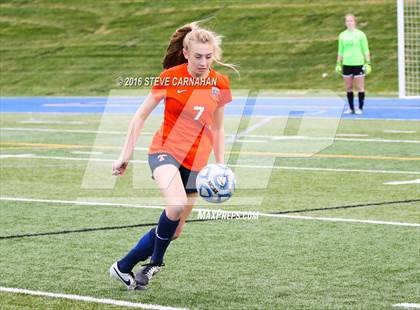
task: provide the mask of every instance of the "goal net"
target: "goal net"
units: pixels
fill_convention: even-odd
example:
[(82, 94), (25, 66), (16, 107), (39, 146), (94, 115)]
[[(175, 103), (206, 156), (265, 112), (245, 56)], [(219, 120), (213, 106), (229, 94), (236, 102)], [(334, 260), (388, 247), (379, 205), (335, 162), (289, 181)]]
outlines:
[(420, 98), (420, 0), (397, 0), (398, 28), (398, 54), (399, 98)]

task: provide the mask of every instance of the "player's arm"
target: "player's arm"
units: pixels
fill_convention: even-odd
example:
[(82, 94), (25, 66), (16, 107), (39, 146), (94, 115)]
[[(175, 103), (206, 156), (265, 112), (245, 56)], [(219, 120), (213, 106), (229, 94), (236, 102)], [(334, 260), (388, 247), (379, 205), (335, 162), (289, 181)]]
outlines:
[(372, 70), (371, 65), (371, 58), (366, 35), (363, 35), (362, 41), (361, 44), (362, 52), (364, 56), (365, 60), (364, 70), (366, 74), (366, 75), (370, 74)]
[(137, 139), (144, 125), (144, 123), (147, 118), (153, 110), (158, 104), (160, 100), (156, 97), (151, 94), (149, 94), (145, 99), (136, 112), (133, 117), (129, 125), (128, 131), (126, 137), (121, 153), (118, 159), (114, 164), (112, 174), (115, 175), (123, 175), (133, 152), (136, 144)]
[(339, 35), (338, 44), (338, 49), (336, 65), (335, 71), (339, 74), (343, 73), (342, 72), (342, 68), (343, 52), (343, 46), (342, 41)]
[(368, 75), (372, 72), (372, 68), (370, 59), (370, 55), (369, 53), (364, 55), (365, 57), (365, 63), (363, 67), (365, 74)]
[(338, 55), (337, 58), (335, 70), (337, 74), (341, 74), (342, 72), (342, 55)]
[(368, 43), (367, 37), (364, 33), (363, 36), (361, 40), (361, 46), (362, 52), (364, 56), (366, 61), (369, 62), (370, 62), (370, 53)]
[(224, 152), (225, 148), (224, 141), (224, 106), (221, 106), (216, 109), (214, 116), (214, 120), (212, 129), (213, 147), (214, 154), (216, 162), (219, 163), (224, 164)]

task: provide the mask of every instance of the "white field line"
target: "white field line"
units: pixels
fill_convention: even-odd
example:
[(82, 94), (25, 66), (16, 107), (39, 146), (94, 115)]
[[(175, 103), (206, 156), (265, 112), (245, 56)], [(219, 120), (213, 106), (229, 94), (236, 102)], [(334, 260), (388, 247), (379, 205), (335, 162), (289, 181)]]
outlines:
[(413, 171), (391, 170), (372, 170), (354, 169), (328, 168), (308, 167), (304, 167), (282, 166), (274, 166), (274, 167), (262, 165), (231, 165), (229, 166), (236, 167), (248, 168), (267, 169), (292, 170), (313, 171), (338, 172), (347, 172), (366, 173), (395, 174), (408, 174), (419, 175), (420, 171)]
[(414, 303), (401, 303), (397, 304), (394, 304), (393, 307), (398, 307), (415, 309), (420, 309), (420, 304)]
[(402, 181), (394, 181), (382, 183), (385, 185), (398, 185), (415, 184), (420, 184), (420, 179), (414, 179), (416, 180)]
[(384, 133), (416, 133), (416, 131), (414, 130), (384, 130)]
[(369, 135), (367, 134), (336, 134), (337, 137), (366, 137)]
[[(295, 97), (284, 97), (280, 98), (272, 97), (243, 97), (239, 96), (234, 99), (242, 101), (252, 98), (256, 99), (259, 103), (255, 105), (255, 108), (269, 108), (273, 110), (282, 110), (289, 111), (292, 109), (301, 109), (306, 112), (317, 111), (324, 109), (330, 109), (336, 107), (336, 104), (343, 99), (340, 98), (317, 97), (317, 99), (323, 99), (332, 100), (331, 104), (321, 104), (314, 106), (297, 102), (291, 103), (284, 103), (284, 101), (289, 99), (293, 100), (298, 99)], [(146, 97), (140, 96), (135, 100), (119, 100), (114, 98), (110, 101), (99, 101), (83, 102), (83, 99), (79, 102), (46, 103), (41, 104), (44, 107), (77, 107), (81, 108), (100, 107), (119, 107), (136, 108)], [(378, 105), (370, 105), (368, 110), (419, 110), (420, 108), (416, 106), (400, 106)], [(228, 108), (233, 108), (237, 107), (242, 108), (246, 106), (243, 103), (235, 101), (229, 104)], [(271, 102), (263, 102), (263, 101), (271, 100)], [(308, 99), (306, 98), (298, 98), (300, 99)]]
[(164, 306), (152, 304), (136, 303), (127, 301), (110, 299), (104, 298), (97, 298), (89, 296), (85, 296), (72, 294), (54, 293), (50, 292), (40, 291), (31, 290), (18, 288), (2, 287), (0, 285), (0, 291), (4, 292), (13, 293), (23, 294), (36, 296), (57, 298), (73, 300), (94, 303), (104, 304), (116, 306), (145, 309), (156, 310), (174, 310), (189, 309), (187, 308), (177, 308), (168, 306)]
[[(1, 127), (0, 131), (4, 130), (7, 131), (21, 131), (42, 132), (46, 132), (67, 133), (83, 133), (104, 134), (115, 134), (120, 135), (125, 134), (128, 132), (122, 131), (105, 131), (74, 129), (64, 129), (42, 128), (31, 128), (25, 127), (27, 128), (19, 127)], [(150, 132), (145, 132), (143, 130), (141, 134), (147, 135), (151, 135), (154, 133)]]
[(375, 224), (384, 225), (403, 226), (416, 227), (420, 227), (420, 223), (409, 223), (399, 222), (385, 221), (369, 220), (365, 220), (345, 218), (322, 217), (301, 216), (297, 216), (281, 214), (271, 214), (259, 213), (260, 216), (280, 218), (296, 219), (307, 220), (329, 221), (334, 222), (347, 222), (354, 223)]
[[(353, 219), (345, 218), (323, 217), (302, 216), (296, 215), (279, 214), (275, 214), (255, 212), (259, 216), (263, 217), (292, 219), (303, 220), (322, 221), (337, 222), (360, 223), (366, 224), (387, 225), (397, 226), (416, 227), (420, 227), (420, 224), (416, 223), (410, 223), (386, 221), (368, 220)], [(52, 200), (46, 199), (29, 198), (19, 197), (1, 197), (0, 195), (0, 200), (7, 201), (35, 202), (54, 203), (66, 204), (89, 205), (101, 206), (122, 207), (136, 208), (153, 209), (164, 209), (164, 206), (138, 205), (132, 204), (116, 203), (112, 203), (85, 201)], [(191, 211), (198, 212), (214, 212), (215, 209), (195, 208)], [(244, 211), (238, 211), (230, 210), (230, 212), (237, 212), (239, 213)]]
[[(272, 114), (271, 110), (272, 111), (284, 112), (288, 112), (293, 109), (296, 110), (300, 109), (304, 110), (306, 114), (305, 117), (310, 116), (310, 114), (316, 115), (317, 114), (321, 114), (333, 108), (332, 106), (317, 106), (317, 108), (308, 108), (308, 106), (302, 105), (283, 105), (279, 106), (268, 104), (258, 104), (255, 109), (269, 109), (269, 110), (266, 116)], [(43, 107), (66, 107), (89, 108), (129, 108), (134, 109), (138, 107), (139, 103), (109, 103), (105, 104), (85, 103), (59, 103), (55, 104), (42, 104)], [(414, 107), (370, 107), (369, 110), (395, 110), (408, 111), (413, 110), (417, 111), (420, 108)], [(239, 109), (236, 115), (242, 115), (239, 114), (244, 106), (232, 104), (230, 108), (238, 107)], [(276, 115), (273, 117), (284, 117), (288, 115)], [(368, 118), (363, 118), (359, 115), (359, 119), (366, 119)], [(133, 113), (131, 110), (126, 112)], [(258, 115), (256, 111), (256, 115)]]
[[(244, 137), (255, 138), (264, 138), (274, 140), (327, 140), (359, 142), (367, 142), (390, 143), (409, 143), (420, 144), (420, 140), (416, 140), (412, 139), (408, 140), (402, 139), (388, 139), (360, 138), (362, 139), (354, 138), (341, 138), (342, 134), (337, 134), (337, 137), (320, 137), (298, 136), (288, 136), (266, 135), (254, 135), (249, 133), (272, 120), (272, 116), (271, 118), (266, 118), (250, 127), (246, 130), (236, 135), (226, 134), (228, 138), (225, 143), (233, 143), (236, 139)], [(34, 128), (8, 127), (1, 127), (0, 131), (25, 131), (36, 132), (77, 133), (100, 134), (108, 134), (125, 135), (127, 131), (105, 131), (89, 130), (67, 129)], [(153, 132), (146, 131), (142, 131), (140, 135), (153, 135)], [(351, 134), (345, 134), (348, 136)]]
[(409, 143), (420, 144), (420, 140), (407, 140), (389, 139), (373, 139), (369, 138), (365, 139), (345, 138), (334, 138), (334, 140), (340, 141), (367, 142), (372, 142), (391, 143)]
[[(367, 173), (393, 174), (420, 175), (420, 171), (387, 170), (373, 170), (355, 169), (333, 168), (307, 167), (281, 166), (257, 165), (253, 165), (231, 164), (231, 167), (245, 168), (262, 169), (289, 170), (312, 171), (337, 172), (344, 172)], [(60, 160), (85, 161), (108, 162), (112, 162), (116, 161), (113, 159), (92, 158), (72, 157), (48, 156), (29, 154), (1, 154), (0, 159), (15, 158), (20, 158), (27, 159), (25, 158), (36, 159), (49, 159)], [(130, 160), (131, 163), (135, 163), (148, 164), (148, 162), (144, 160)]]
[[(0, 159), (3, 158), (20, 158), (41, 159), (49, 159), (60, 160), (83, 161), (87, 161), (108, 162), (113, 162), (116, 160), (112, 159), (89, 158), (87, 157), (84, 158), (80, 157), (69, 157), (49, 156), (43, 156), (31, 154), (20, 154), (16, 155), (10, 154), (0, 154)], [(135, 163), (147, 163), (147, 161), (133, 160), (129, 161)]]
[(34, 118), (30, 118), (30, 119), (20, 121), (20, 123), (27, 124), (65, 124), (78, 125), (85, 124), (85, 122), (79, 121), (61, 121), (47, 120)]
[(266, 143), (270, 142), (268, 140), (264, 140), (250, 139), (235, 139), (235, 142), (246, 143)]
[(272, 119), (270, 116), (259, 121), (255, 124), (249, 127), (245, 130), (235, 135), (231, 136), (226, 141), (227, 144), (233, 143), (238, 139), (246, 136), (246, 135), (259, 128), (270, 122)]
[(103, 152), (93, 151), (92, 152), (88, 151), (73, 151), (70, 153), (77, 154), (85, 154), (92, 155), (90, 154), (97, 155), (103, 155)]
[[(318, 137), (298, 136), (265, 136), (268, 138), (274, 140), (330, 140), (341, 141), (362, 142), (370, 142), (391, 143), (409, 143), (420, 144), (420, 140), (410, 140), (388, 139), (384, 139), (364, 138), (360, 139), (356, 138), (348, 138), (326, 137)], [(249, 137), (253, 137), (253, 135), (249, 135)]]
[(73, 201), (66, 200), (46, 199), (33, 198), (17, 197), (8, 197), (0, 196), (0, 200), (7, 201), (33, 202), (49, 203), (66, 204), (82, 205), (101, 206), (122, 207), (135, 208), (158, 209), (160, 210), (165, 208), (163, 206), (145, 205), (140, 205), (121, 203), (96, 202), (84, 201), (77, 201), (79, 200)]
[(21, 158), (19, 157), (26, 158), (34, 155), (32, 154), (0, 154), (0, 159), (13, 158)]

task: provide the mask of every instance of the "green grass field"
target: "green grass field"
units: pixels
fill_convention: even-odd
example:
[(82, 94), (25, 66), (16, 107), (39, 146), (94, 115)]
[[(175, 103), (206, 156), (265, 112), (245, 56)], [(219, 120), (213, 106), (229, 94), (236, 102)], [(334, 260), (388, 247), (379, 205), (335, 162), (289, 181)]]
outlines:
[(231, 71), (220, 68), (221, 71), (230, 75), (233, 88), (250, 89), (324, 89), (342, 91), (342, 80), (334, 74), (338, 33), (344, 30), (343, 15), (352, 11), (359, 19), (359, 26), (368, 36), (372, 57), (373, 74), (368, 78), (367, 87), (368, 94), (393, 95), (397, 94), (397, 45), (396, 4), (394, 0), (336, 1), (325, 0), (269, 1), (260, 2), (244, 0), (238, 1), (110, 1), (75, 0), (69, 1), (37, 1), (0, 1), (0, 36), (0, 90), (2, 96), (89, 95), (107, 95), (111, 89), (117, 88), (116, 81), (118, 77), (155, 76), (161, 72), (161, 62), (170, 36), (176, 28), (191, 21), (214, 17), (206, 26), (224, 35), (224, 61), (240, 65), (241, 79), (237, 79)]
[[(299, 118), (275, 118), (227, 147), (228, 163), (234, 170), (238, 187), (233, 198), (223, 205), (211, 205), (200, 199), (181, 237), (172, 243), (165, 258), (166, 265), (145, 291), (128, 291), (109, 277), (108, 270), (112, 263), (123, 256), (157, 221), (163, 201), (151, 178), (146, 156), (152, 135), (159, 125), (162, 117), (153, 114), (147, 122), (126, 175), (117, 179), (111, 176), (111, 165), (119, 154), (131, 114), (5, 113), (0, 114), (0, 309), (129, 309), (133, 307), (161, 310), (165, 307), (196, 309), (397, 309), (396, 304), (409, 303), (420, 304), (420, 185), (414, 183), (391, 185), (386, 183), (414, 181), (420, 179), (420, 152), (419, 121), (341, 119), (333, 140), (293, 140), (301, 124)], [(241, 79), (225, 68), (215, 68), (230, 76), (232, 89), (306, 90), (316, 95), (324, 90), (344, 94), (342, 80), (334, 74), (338, 35), (344, 28), (344, 15), (351, 12), (358, 17), (358, 27), (367, 34), (372, 57), (373, 74), (366, 79), (367, 96), (395, 96), (397, 92), (397, 33), (395, 0), (338, 1), (324, 0), (209, 1), (83, 0), (1, 0), (0, 5), (0, 96), (108, 96), (117, 89), (117, 78), (157, 76), (161, 71), (161, 62), (170, 36), (176, 28), (192, 21), (210, 18), (203, 26), (224, 35), (223, 52), (225, 62), (239, 64)], [(197, 220), (197, 208), (260, 212), (258, 220)], [(238, 117), (226, 116), (225, 124), (227, 136), (237, 133)], [(240, 131), (250, 128), (262, 119), (242, 119)], [(40, 292), (41, 297), (22, 293), (21, 289)], [(322, 145), (313, 155), (306, 156), (310, 147)], [(67, 294), (57, 299), (46, 294)], [(295, 144), (306, 148), (296, 150)]]
[[(101, 178), (109, 178), (112, 161), (118, 154), (129, 116), (115, 115), (107, 128), (101, 127), (101, 114), (24, 114), (2, 113), (1, 125), (0, 237), (27, 234), (98, 228), (102, 230), (0, 239), (0, 286), (128, 301), (140, 303), (195, 309), (392, 309), (395, 303), (420, 303), (419, 226), (402, 226), (411, 223), (420, 223), (419, 184), (385, 185), (385, 182), (419, 179), (420, 141), (417, 133), (385, 133), (384, 130), (419, 130), (418, 121), (342, 120), (333, 144), (308, 159), (279, 153), (273, 170), (269, 175), (267, 187), (253, 190), (243, 189), (265, 175), (262, 169), (236, 167), (239, 189), (229, 203), (216, 206), (200, 203), (200, 207), (228, 210), (258, 211), (264, 214), (322, 207), (326, 210), (287, 214), (291, 216), (307, 216), (311, 218), (297, 218), (260, 216), (258, 220), (225, 220), (188, 223), (181, 238), (172, 243), (168, 251), (164, 269), (153, 281), (147, 291), (128, 291), (108, 278), (108, 267), (128, 251), (150, 226), (114, 229), (108, 227), (155, 223), (161, 210), (112, 206), (64, 204), (60, 202), (4, 200), (4, 197), (70, 201), (94, 201), (147, 205), (159, 203), (159, 194), (149, 179), (149, 168), (143, 163), (131, 164), (127, 174), (110, 189), (83, 188), (91, 157), (100, 160), (95, 168)], [(0, 309), (106, 309), (127, 308), (79, 301), (0, 292)], [(273, 122), (252, 131), (253, 137), (244, 137), (244, 163), (264, 165), (284, 142), (265, 137), (273, 133)], [(147, 145), (157, 124), (157, 117), (153, 116), (147, 124), (135, 155), (135, 160), (145, 160), (146, 152), (142, 147)], [(340, 134), (364, 134), (368, 136), (347, 141), (338, 139)], [(328, 210), (329, 207), (365, 205), (353, 208)], [(227, 120), (227, 134), (232, 133), (233, 119)], [(114, 134), (96, 133), (104, 129), (122, 131)], [(147, 189), (138, 188), (139, 183), (152, 185)], [(251, 202), (258, 197), (263, 199), (261, 205)], [(360, 222), (343, 222), (338, 219), (354, 219)], [(251, 203), (234, 203), (249, 198)], [(383, 205), (366, 205), (380, 202), (391, 202)], [(386, 223), (368, 223), (367, 219)], [(412, 140), (395, 143), (389, 140)], [(295, 166), (309, 170), (293, 170)], [(265, 142), (253, 143), (256, 138)], [(318, 218), (331, 218), (327, 222)]]

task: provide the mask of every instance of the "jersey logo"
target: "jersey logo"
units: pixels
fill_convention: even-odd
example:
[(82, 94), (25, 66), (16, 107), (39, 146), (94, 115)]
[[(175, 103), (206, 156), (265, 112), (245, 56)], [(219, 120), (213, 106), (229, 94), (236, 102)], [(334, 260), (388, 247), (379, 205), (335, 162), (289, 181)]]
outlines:
[(184, 90), (177, 90), (178, 95), (179, 94), (185, 92), (186, 92), (185, 88)]
[(212, 94), (214, 97), (218, 97), (220, 92), (219, 88), (215, 87), (212, 87), (211, 92), (212, 90)]
[(160, 162), (164, 161), (166, 156), (168, 155), (166, 154), (159, 154), (158, 157), (158, 161)]

